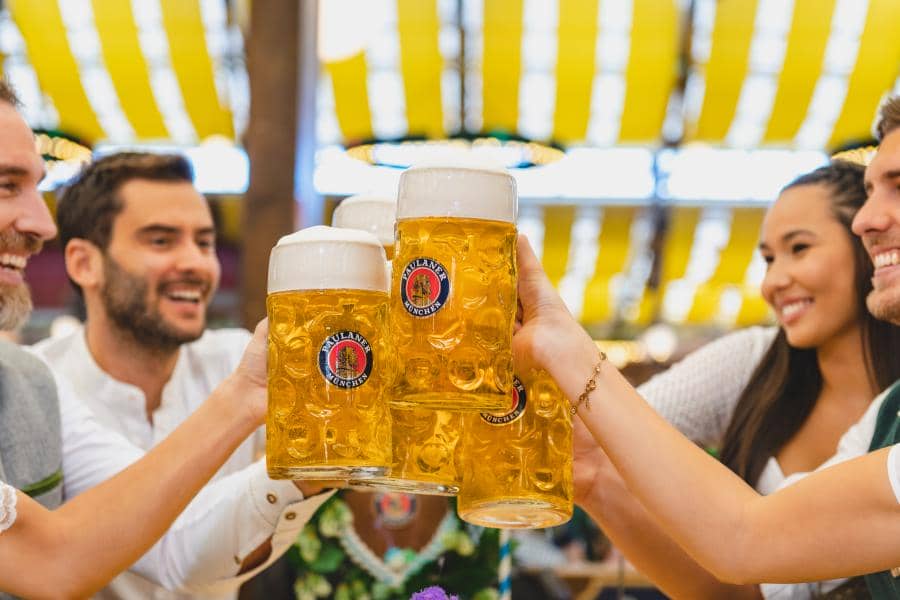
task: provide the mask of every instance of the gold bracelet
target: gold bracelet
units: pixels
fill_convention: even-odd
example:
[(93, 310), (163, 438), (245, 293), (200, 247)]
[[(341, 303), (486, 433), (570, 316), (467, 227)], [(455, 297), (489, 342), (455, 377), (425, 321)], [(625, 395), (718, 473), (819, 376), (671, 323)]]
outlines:
[(590, 403), (589, 394), (596, 389), (597, 386), (596, 379), (600, 372), (602, 365), (607, 359), (606, 354), (601, 350), (599, 353), (599, 360), (593, 369), (593, 371), (590, 377), (586, 383), (584, 391), (580, 394), (576, 402), (571, 405), (570, 411), (572, 416), (574, 416), (581, 405), (584, 404), (587, 409), (590, 410)]

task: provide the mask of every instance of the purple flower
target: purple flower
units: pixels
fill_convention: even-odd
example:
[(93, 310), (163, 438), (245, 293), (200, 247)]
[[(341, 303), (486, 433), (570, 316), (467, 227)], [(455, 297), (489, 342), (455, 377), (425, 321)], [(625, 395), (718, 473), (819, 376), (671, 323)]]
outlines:
[(449, 596), (444, 590), (438, 586), (431, 586), (413, 594), (409, 600), (459, 600), (457, 596)]

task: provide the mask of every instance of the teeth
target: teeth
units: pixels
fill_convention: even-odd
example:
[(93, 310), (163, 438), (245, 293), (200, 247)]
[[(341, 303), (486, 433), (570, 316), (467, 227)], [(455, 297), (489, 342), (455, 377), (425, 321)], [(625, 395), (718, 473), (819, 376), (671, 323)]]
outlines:
[(896, 250), (892, 250), (887, 252), (879, 253), (873, 258), (873, 262), (876, 269), (879, 268), (900, 264), (900, 251)]
[(6, 253), (4, 254), (0, 254), (0, 266), (17, 269), (24, 269), (27, 263), (27, 258), (23, 256)]
[(168, 296), (171, 298), (179, 300), (200, 301), (201, 295), (199, 291), (191, 291), (185, 290), (183, 291), (174, 291), (169, 293)]
[(781, 311), (783, 318), (787, 318), (791, 316), (801, 310), (806, 306), (811, 303), (811, 300), (801, 300), (782, 306)]

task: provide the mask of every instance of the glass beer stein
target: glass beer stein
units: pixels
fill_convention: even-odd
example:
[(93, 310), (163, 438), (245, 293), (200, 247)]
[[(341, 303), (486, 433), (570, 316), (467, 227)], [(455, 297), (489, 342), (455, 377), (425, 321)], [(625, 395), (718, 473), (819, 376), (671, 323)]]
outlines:
[(409, 169), (401, 175), (398, 201), (397, 239), (392, 278), (391, 319), (399, 372), (391, 400), (396, 406), (458, 410), (502, 410), (507, 404), (512, 385), (511, 337), (516, 307), (516, 229), (517, 199), (514, 179), (504, 172), (463, 168), (430, 167)]
[(267, 444), (267, 464), (269, 477), (299, 479), (347, 479), (386, 475), (391, 461), (390, 418), (386, 392), (393, 375), (387, 328), (388, 288), (384, 251), (374, 235), (360, 231), (319, 226), (305, 229), (282, 238), (271, 252), (269, 268), (267, 308), (269, 324)]
[(505, 411), (497, 413), (466, 414), (461, 449), (462, 479), (458, 502), (460, 518), (477, 525), (498, 528), (540, 528), (558, 525), (571, 519), (573, 507), (572, 425), (568, 402), (547, 373), (542, 371), (533, 374), (525, 384), (516, 377), (509, 407)]
[[(462, 424), (462, 413), (425, 409), (405, 409), (391, 407), (393, 460), (390, 475), (350, 481), (351, 485), (358, 488), (390, 490), (422, 494), (448, 495), (457, 494), (459, 482), (455, 451), (460, 435)], [(375, 235), (385, 248), (388, 257), (393, 256), (396, 207), (396, 200), (370, 196), (355, 196), (343, 200), (335, 210), (332, 220), (334, 226), (367, 230)]]
[(395, 227), (397, 207), (397, 199), (371, 195), (355, 195), (342, 200), (335, 209), (332, 218), (333, 227), (356, 229), (367, 231), (375, 235), (384, 248), (388, 262), (392, 260), (394, 252), (395, 240)]

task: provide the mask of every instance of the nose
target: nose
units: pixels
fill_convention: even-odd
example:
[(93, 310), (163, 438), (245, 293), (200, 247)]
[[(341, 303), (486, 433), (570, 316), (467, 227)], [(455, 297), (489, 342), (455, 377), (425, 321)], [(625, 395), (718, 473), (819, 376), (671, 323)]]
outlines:
[(179, 270), (193, 272), (206, 270), (210, 260), (209, 252), (204, 251), (195, 241), (191, 240), (182, 244), (179, 252), (177, 266)]
[(854, 233), (858, 236), (863, 236), (867, 233), (876, 233), (886, 231), (891, 225), (892, 219), (889, 207), (878, 190), (874, 190), (869, 195), (865, 203), (858, 211), (854, 218), (851, 228)]
[(766, 301), (773, 307), (776, 293), (788, 287), (792, 280), (790, 270), (783, 262), (776, 259), (771, 262), (766, 272), (761, 285), (761, 292)]
[(53, 239), (57, 233), (57, 228), (41, 193), (36, 188), (23, 193), (20, 199), (21, 207), (19, 216), (15, 222), (15, 226), (18, 231), (36, 236), (43, 240)]

